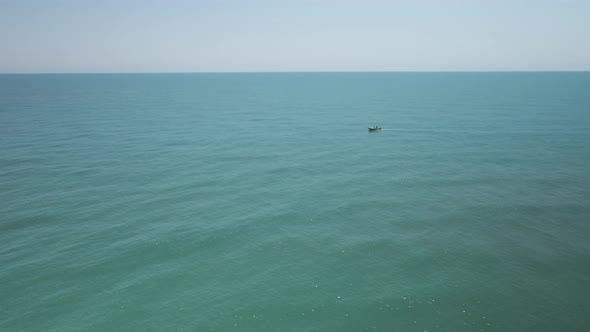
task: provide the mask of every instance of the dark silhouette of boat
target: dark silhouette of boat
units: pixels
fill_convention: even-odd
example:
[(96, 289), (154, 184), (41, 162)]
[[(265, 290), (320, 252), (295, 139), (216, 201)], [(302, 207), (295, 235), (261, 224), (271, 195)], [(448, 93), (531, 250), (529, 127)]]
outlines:
[(383, 129), (384, 128), (377, 126), (373, 126), (375, 127), (368, 127), (368, 130), (371, 131), (379, 131)]

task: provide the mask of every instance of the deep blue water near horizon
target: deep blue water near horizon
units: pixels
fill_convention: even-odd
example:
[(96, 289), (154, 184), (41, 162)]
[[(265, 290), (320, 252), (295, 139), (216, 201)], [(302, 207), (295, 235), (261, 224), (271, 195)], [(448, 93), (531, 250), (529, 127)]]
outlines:
[[(590, 260), (590, 73), (250, 73), (246, 74), (148, 74), (0, 75), (0, 331), (587, 331), (589, 326)], [(366, 127), (377, 124), (386, 130), (370, 134)]]

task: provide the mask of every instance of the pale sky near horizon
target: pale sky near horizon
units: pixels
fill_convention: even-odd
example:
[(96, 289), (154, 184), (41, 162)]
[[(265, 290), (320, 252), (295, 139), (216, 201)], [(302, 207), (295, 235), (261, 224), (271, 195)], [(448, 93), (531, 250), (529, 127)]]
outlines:
[(209, 0), (203, 1), (173, 0), (0, 0), (0, 73), (71, 72), (197, 72), (284, 71), (514, 71), (590, 70), (590, 0), (446, 0), (387, 1), (307, 0), (290, 1), (270, 0)]

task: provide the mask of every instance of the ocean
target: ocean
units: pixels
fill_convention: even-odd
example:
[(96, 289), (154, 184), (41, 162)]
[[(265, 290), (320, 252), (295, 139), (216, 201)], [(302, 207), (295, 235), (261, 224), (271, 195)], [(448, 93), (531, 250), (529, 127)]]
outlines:
[[(590, 321), (590, 72), (490, 72), (486, 73), (268, 73), (0, 75), (0, 331), (384, 331), (588, 331)], [(385, 128), (378, 133), (366, 130), (375, 124)]]

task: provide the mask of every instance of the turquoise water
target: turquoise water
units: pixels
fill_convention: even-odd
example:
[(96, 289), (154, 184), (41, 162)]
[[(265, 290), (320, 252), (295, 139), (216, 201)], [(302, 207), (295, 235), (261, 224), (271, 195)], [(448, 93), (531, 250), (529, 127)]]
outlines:
[[(287, 73), (259, 74), (0, 75), (0, 331), (544, 331), (587, 331), (590, 306), (590, 73)], [(386, 130), (370, 134), (366, 127), (377, 124)]]

